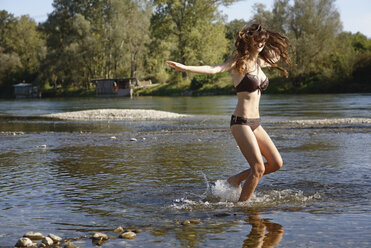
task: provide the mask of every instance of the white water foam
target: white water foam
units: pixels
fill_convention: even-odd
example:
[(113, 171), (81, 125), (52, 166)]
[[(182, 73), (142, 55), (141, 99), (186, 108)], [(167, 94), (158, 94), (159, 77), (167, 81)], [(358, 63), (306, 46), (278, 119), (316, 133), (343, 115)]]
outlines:
[(208, 191), (200, 197), (202, 199), (193, 199), (181, 198), (174, 200), (170, 208), (181, 210), (191, 210), (189, 211), (200, 209), (228, 208), (241, 207), (273, 207), (291, 205), (296, 206), (300, 206), (303, 204), (318, 200), (322, 197), (318, 192), (311, 194), (306, 194), (300, 190), (289, 189), (279, 190), (271, 190), (262, 192), (258, 191), (255, 192), (249, 201), (243, 202), (238, 202), (239, 196), (241, 191), (241, 187), (239, 188), (231, 187), (226, 180), (217, 180), (214, 184), (208, 186)]
[(233, 187), (226, 181), (228, 180), (217, 180), (214, 185), (210, 187), (211, 192), (212, 196), (219, 198), (221, 202), (237, 202), (241, 193), (241, 186), (237, 187)]

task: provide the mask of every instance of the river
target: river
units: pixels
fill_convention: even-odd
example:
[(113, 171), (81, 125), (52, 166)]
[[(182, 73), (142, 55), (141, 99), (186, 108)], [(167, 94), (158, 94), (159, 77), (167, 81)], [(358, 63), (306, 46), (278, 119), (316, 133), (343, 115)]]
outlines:
[[(0, 247), (12, 247), (27, 231), (36, 231), (44, 234), (53, 233), (64, 238), (82, 237), (98, 231), (117, 237), (113, 231), (118, 225), (128, 229), (142, 229), (133, 240), (113, 238), (104, 243), (103, 247), (371, 247), (371, 173), (371, 94), (335, 94), (330, 95), (262, 95), (260, 110), (263, 126), (269, 134), (283, 157), (284, 165), (281, 170), (263, 177), (253, 197), (249, 202), (238, 203), (231, 199), (223, 181), (231, 175), (249, 167), (229, 131), (229, 120), (236, 103), (235, 96), (179, 97), (142, 97), (118, 99), (83, 98), (26, 100), (0, 100)], [(130, 118), (108, 118), (113, 110), (146, 109), (182, 114), (186, 117), (158, 119), (154, 118), (145, 119), (133, 113)], [(109, 112), (106, 119), (65, 119), (69, 112), (103, 110)], [(96, 247), (89, 238), (82, 238), (73, 242), (82, 247)], [(183, 220), (200, 220), (200, 224), (182, 225)], [(60, 114), (62, 118), (47, 118), (48, 114)]]

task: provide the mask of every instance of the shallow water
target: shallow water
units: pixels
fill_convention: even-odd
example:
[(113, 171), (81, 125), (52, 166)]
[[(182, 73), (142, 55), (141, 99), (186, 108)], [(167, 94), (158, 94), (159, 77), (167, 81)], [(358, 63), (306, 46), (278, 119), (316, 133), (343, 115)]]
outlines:
[[(141, 97), (133, 99), (71, 99), (0, 101), (0, 221), (0, 246), (12, 246), (26, 231), (38, 231), (45, 234), (54, 233), (65, 238), (84, 236), (98, 230), (114, 236), (112, 230), (117, 226), (144, 229), (134, 240), (113, 239), (105, 243), (104, 247), (258, 247), (262, 246), (293, 247), (369, 247), (371, 243), (370, 167), (371, 122), (346, 123), (337, 121), (327, 125), (303, 124), (287, 124), (285, 120), (295, 120), (361, 118), (370, 120), (371, 95), (364, 94), (326, 95), (275, 96), (263, 95), (261, 109), (264, 126), (284, 158), (284, 168), (263, 178), (250, 202), (237, 203), (230, 199), (231, 193), (223, 182), (227, 177), (248, 167), (229, 130), (228, 121), (237, 101), (233, 96), (209, 97)], [(94, 109), (153, 109), (193, 115), (191, 118), (153, 121), (68, 121), (39, 118), (43, 114)], [(200, 219), (202, 224), (186, 226), (177, 223), (187, 219)], [(89, 239), (74, 242), (82, 247), (95, 247)]]

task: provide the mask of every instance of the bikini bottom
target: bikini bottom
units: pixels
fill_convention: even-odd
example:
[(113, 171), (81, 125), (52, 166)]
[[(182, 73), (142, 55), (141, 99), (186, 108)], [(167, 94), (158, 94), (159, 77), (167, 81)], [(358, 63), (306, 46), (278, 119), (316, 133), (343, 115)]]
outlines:
[(261, 119), (259, 118), (246, 118), (232, 115), (230, 123), (230, 126), (235, 125), (246, 125), (250, 127), (253, 132), (258, 126), (259, 128), (261, 121)]

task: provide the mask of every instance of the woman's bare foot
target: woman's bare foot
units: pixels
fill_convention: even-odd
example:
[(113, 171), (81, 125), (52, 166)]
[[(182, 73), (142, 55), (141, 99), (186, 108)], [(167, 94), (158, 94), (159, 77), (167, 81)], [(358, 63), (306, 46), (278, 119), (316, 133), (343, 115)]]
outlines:
[(237, 181), (236, 175), (234, 176), (232, 176), (227, 179), (227, 181), (229, 184), (230, 185), (233, 187), (239, 188), (238, 187), (240, 186), (240, 182)]
[(227, 181), (232, 187), (240, 187), (241, 182), (245, 180), (246, 180), (249, 175), (250, 171), (250, 168), (228, 178)]

